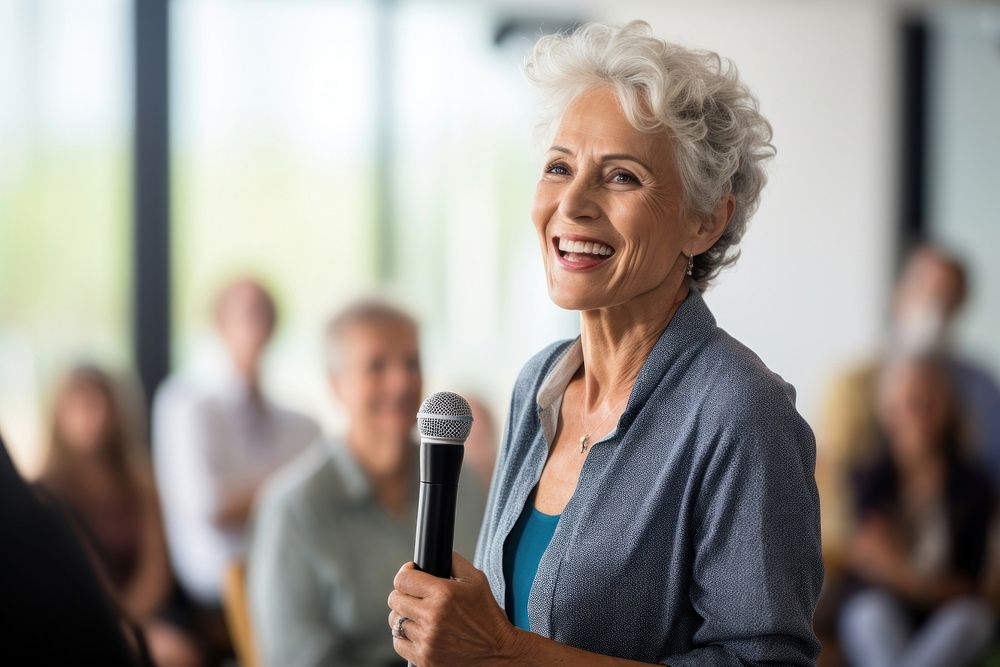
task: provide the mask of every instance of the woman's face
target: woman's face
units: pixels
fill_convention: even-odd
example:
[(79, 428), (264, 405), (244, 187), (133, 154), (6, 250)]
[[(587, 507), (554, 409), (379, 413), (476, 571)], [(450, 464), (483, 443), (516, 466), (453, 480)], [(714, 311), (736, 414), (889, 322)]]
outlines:
[(611, 89), (596, 87), (579, 95), (564, 113), (552, 145), (545, 155), (543, 171), (535, 191), (532, 216), (540, 241), (550, 297), (560, 308), (585, 310), (615, 306), (660, 289), (678, 289), (687, 264), (686, 252), (694, 225), (682, 217), (682, 189), (670, 139), (666, 132), (644, 133), (634, 128), (624, 115)]
[(72, 389), (64, 396), (58, 409), (56, 427), (68, 447), (79, 454), (92, 454), (97, 452), (104, 444), (110, 430), (110, 408), (108, 400), (104, 393), (95, 387), (83, 385)]

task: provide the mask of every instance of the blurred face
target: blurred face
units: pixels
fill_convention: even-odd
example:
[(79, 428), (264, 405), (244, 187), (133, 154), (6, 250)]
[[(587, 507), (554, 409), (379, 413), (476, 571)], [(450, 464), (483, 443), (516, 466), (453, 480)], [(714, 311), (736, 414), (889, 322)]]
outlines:
[(948, 383), (935, 368), (921, 363), (905, 363), (890, 372), (883, 389), (882, 419), (890, 438), (893, 454), (900, 462), (917, 461), (938, 453), (943, 444), (942, 438), (949, 411)]
[(952, 265), (930, 251), (925, 250), (919, 252), (910, 260), (898, 288), (896, 296), (895, 330), (896, 344), (908, 353), (919, 354), (942, 349), (946, 345), (950, 327), (961, 303), (963, 289), (961, 276)]
[(907, 267), (900, 288), (900, 300), (904, 306), (916, 302), (933, 304), (949, 314), (953, 313), (960, 304), (962, 293), (961, 277), (955, 267), (947, 261), (933, 252), (925, 249), (914, 255)]
[(219, 331), (232, 359), (239, 369), (246, 371), (255, 371), (259, 365), (264, 350), (273, 330), (273, 315), (268, 298), (259, 286), (248, 282), (230, 287), (222, 298), (217, 313), (217, 322)]
[(409, 322), (386, 322), (375, 324), (356, 324), (342, 333), (340, 367), (331, 377), (334, 393), (347, 410), (351, 432), (373, 436), (369, 442), (359, 443), (368, 449), (366, 456), (375, 468), (386, 471), (391, 470), (401, 462), (410, 443), (409, 436), (415, 424), (421, 398), (422, 386), (417, 330)]
[(611, 90), (597, 87), (578, 96), (564, 114), (551, 147), (546, 153), (542, 176), (536, 187), (532, 216), (540, 241), (550, 298), (563, 309), (585, 310), (618, 305), (671, 284), (676, 291), (687, 265), (686, 255), (696, 224), (682, 217), (682, 189), (669, 136), (664, 132), (642, 133), (630, 125)]
[(81, 454), (92, 454), (98, 452), (109, 435), (111, 412), (107, 397), (95, 387), (81, 386), (70, 390), (64, 397), (57, 411), (56, 428), (69, 448)]

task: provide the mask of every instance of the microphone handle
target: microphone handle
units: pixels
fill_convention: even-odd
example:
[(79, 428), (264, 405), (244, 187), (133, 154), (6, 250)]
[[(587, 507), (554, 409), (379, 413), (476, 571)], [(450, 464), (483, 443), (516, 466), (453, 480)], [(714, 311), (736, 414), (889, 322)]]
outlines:
[(438, 577), (450, 578), (452, 573), (452, 559), (457, 493), (457, 485), (421, 482), (419, 489), (419, 499), (417, 521), (417, 537), (415, 545), (414, 563), (418, 569)]
[[(460, 445), (429, 442), (420, 442), (420, 479), (414, 561), (417, 569), (439, 577), (450, 578), (452, 573), (452, 559), (458, 484), (465, 447)], [(408, 667), (416, 667), (413, 663), (407, 662)]]
[(465, 448), (461, 444), (427, 441), (422, 441), (420, 447), (420, 481), (414, 559), (417, 568), (438, 577), (450, 578), (451, 570), (458, 485)]

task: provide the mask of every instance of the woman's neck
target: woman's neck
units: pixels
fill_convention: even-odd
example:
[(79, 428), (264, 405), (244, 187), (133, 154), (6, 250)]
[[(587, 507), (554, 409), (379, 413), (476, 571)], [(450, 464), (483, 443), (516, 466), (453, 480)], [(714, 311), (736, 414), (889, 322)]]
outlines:
[(61, 453), (59, 462), (62, 468), (79, 473), (87, 473), (99, 470), (107, 470), (113, 468), (113, 458), (107, 446), (82, 446), (78, 448), (64, 448)]
[(73, 451), (63, 450), (61, 459), (56, 465), (51, 465), (43, 476), (52, 486), (71, 496), (77, 497), (123, 493), (130, 494), (133, 488), (128, 469), (123, 467), (105, 448), (94, 451)]
[(599, 411), (602, 405), (610, 408), (625, 400), (644, 362), (661, 334), (689, 293), (686, 281), (681, 280), (679, 285), (651, 291), (621, 305), (581, 312), (581, 336), (585, 407), (589, 411)]

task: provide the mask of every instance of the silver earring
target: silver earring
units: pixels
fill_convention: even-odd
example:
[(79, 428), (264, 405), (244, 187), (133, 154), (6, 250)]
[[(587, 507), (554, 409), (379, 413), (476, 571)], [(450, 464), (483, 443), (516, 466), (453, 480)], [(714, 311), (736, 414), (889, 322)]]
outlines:
[(693, 271), (694, 262), (693, 255), (688, 257), (687, 269), (686, 270), (686, 275), (691, 276)]

